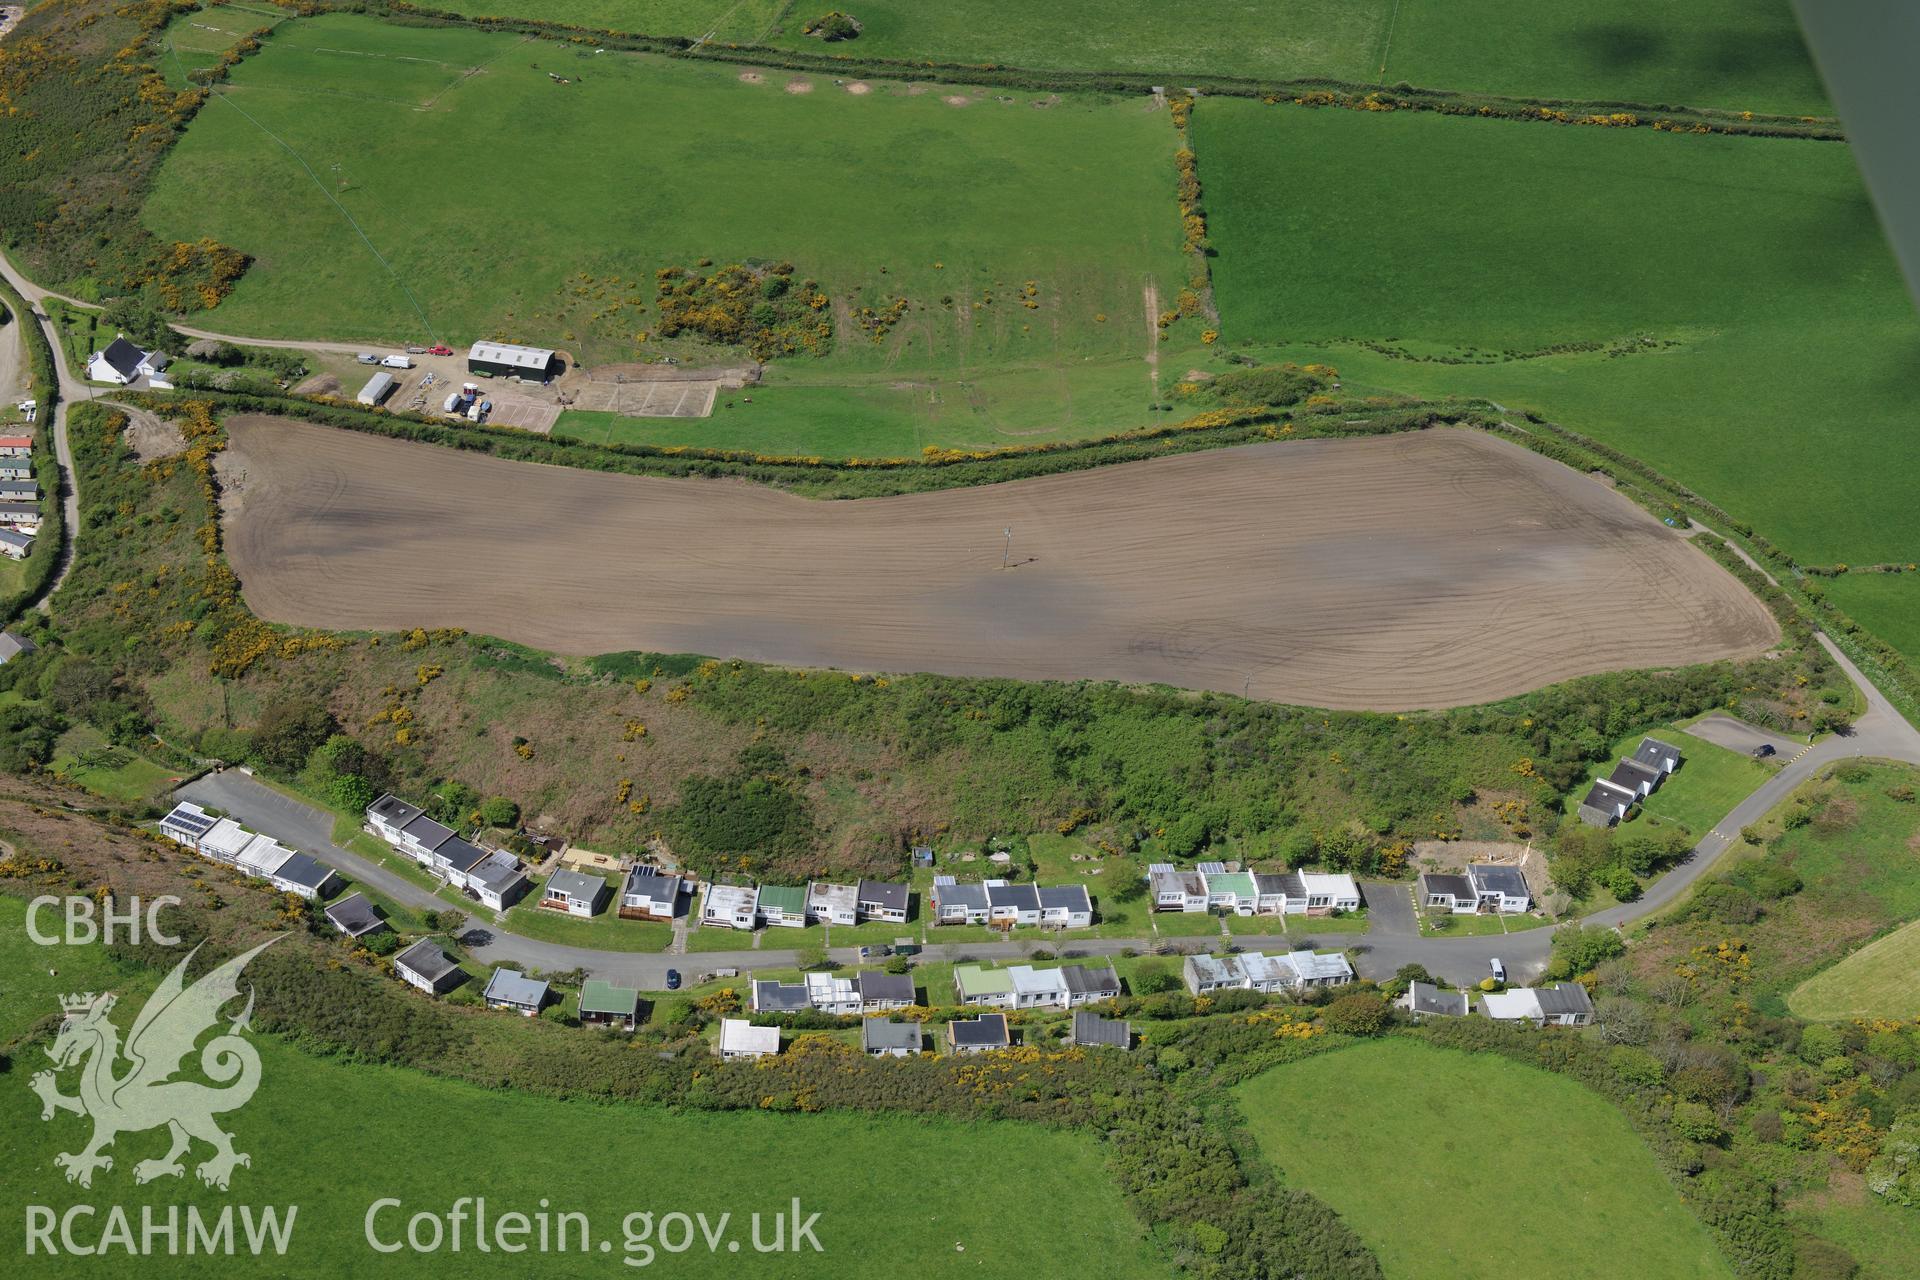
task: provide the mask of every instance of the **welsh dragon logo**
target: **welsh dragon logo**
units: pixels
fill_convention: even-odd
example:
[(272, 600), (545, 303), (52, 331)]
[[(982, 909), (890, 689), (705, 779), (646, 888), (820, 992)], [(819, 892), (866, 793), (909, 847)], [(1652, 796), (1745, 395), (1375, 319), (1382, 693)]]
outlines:
[[(213, 1148), (213, 1154), (195, 1169), (202, 1182), (225, 1191), (236, 1166), (250, 1166), (250, 1156), (237, 1151), (214, 1117), (246, 1105), (258, 1087), (261, 1066), (256, 1049), (240, 1034), (248, 1029), (254, 999), (250, 988), (245, 1009), (199, 1051), (200, 1070), (214, 1085), (176, 1078), (201, 1035), (219, 1021), (220, 1010), (239, 995), (238, 977), (247, 964), (276, 938), (268, 940), (186, 986), (185, 972), (197, 947), (175, 967), (138, 1013), (124, 1046), (109, 1016), (117, 1001), (113, 993), (63, 996), (64, 1021), (48, 1054), (55, 1066), (34, 1075), (29, 1084), (42, 1100), (43, 1121), (64, 1110), (93, 1120), (93, 1137), (82, 1150), (54, 1157), (69, 1181), (90, 1188), (95, 1170), (112, 1170), (113, 1158), (103, 1152), (121, 1134), (167, 1127), (172, 1145), (164, 1157), (139, 1161), (133, 1168), (137, 1183), (184, 1175), (182, 1160), (197, 1139)], [(79, 1067), (78, 1096), (58, 1092), (57, 1073)]]

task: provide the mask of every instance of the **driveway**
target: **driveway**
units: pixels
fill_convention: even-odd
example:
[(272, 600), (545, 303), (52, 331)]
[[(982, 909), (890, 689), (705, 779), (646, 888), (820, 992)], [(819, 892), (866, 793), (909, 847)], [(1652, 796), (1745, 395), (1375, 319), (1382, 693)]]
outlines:
[(1370, 939), (1386, 936), (1400, 936), (1413, 937), (1418, 935), (1418, 923), (1409, 884), (1402, 882), (1368, 882), (1361, 885), (1370, 923), (1368, 934)]
[(1686, 731), (1693, 736), (1740, 753), (1750, 755), (1761, 746), (1771, 746), (1775, 751), (1774, 759), (1784, 764), (1810, 748), (1806, 744), (1769, 731), (1721, 712), (1716, 712), (1688, 727)]

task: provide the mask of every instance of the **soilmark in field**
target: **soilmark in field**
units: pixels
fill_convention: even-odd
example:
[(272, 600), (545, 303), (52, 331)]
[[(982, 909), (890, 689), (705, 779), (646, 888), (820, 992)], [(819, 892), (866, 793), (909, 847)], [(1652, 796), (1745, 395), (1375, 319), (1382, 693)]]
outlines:
[[(1255, 445), (980, 488), (849, 502), (816, 502), (749, 485), (614, 475), (525, 464), (275, 419), (235, 418), (223, 464), (248, 475), (244, 502), (226, 512), (229, 554), (254, 611), (273, 621), (332, 628), (458, 626), (573, 655), (643, 648), (815, 667), (1163, 683), (1307, 705), (1392, 710), (1480, 703), (1586, 673), (1699, 662), (1761, 652), (1778, 638), (1771, 616), (1731, 576), (1626, 499), (1562, 466), (1480, 433), (1445, 429), (1381, 439)], [(1001, 568), (1005, 529), (1013, 529), (1013, 567)]]

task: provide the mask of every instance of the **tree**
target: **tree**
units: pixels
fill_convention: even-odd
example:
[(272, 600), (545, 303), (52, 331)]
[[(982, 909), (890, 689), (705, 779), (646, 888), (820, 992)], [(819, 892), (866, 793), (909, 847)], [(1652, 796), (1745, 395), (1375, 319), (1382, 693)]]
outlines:
[(255, 759), (269, 768), (286, 775), (297, 773), (306, 765), (312, 753), (341, 729), (333, 715), (323, 704), (312, 698), (296, 697), (277, 700), (266, 707), (254, 732), (251, 746)]
[(117, 331), (146, 350), (179, 349), (179, 335), (173, 331), (160, 312), (132, 298), (126, 298), (109, 305), (101, 315), (102, 326)]
[(1379, 1034), (1385, 1030), (1390, 1020), (1390, 1007), (1380, 995), (1362, 992), (1341, 997), (1332, 1002), (1322, 1013), (1321, 1022), (1329, 1031), (1356, 1036), (1370, 1036)]
[(1175, 989), (1180, 982), (1164, 965), (1156, 963), (1145, 963), (1137, 969), (1130, 983), (1134, 995), (1157, 994)]
[(504, 828), (511, 828), (517, 825), (520, 817), (520, 808), (515, 802), (505, 797), (493, 796), (483, 801), (477, 811), (482, 824), (489, 827)]
[(1625, 944), (1614, 930), (1597, 926), (1583, 926), (1570, 924), (1557, 927), (1552, 937), (1552, 954), (1547, 971), (1547, 977), (1554, 980), (1565, 980), (1590, 971), (1606, 960), (1625, 954)]
[(29, 704), (17, 703), (0, 707), (0, 771), (22, 773), (44, 766), (51, 760), (57, 739), (66, 726), (64, 718), (51, 708)]
[(342, 774), (337, 776), (327, 785), (328, 798), (335, 807), (351, 813), (361, 813), (371, 805), (377, 797), (376, 789), (364, 778), (357, 774)]

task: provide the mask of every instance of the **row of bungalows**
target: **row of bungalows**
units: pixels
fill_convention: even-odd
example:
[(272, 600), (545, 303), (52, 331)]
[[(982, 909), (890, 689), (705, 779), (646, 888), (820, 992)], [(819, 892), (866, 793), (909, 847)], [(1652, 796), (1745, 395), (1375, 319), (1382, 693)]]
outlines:
[(863, 879), (852, 885), (811, 882), (805, 886), (709, 884), (698, 919), (701, 926), (751, 930), (761, 926), (802, 928), (810, 924), (847, 925), (865, 922), (905, 923), (909, 915), (910, 893), (908, 884)]
[(1585, 824), (1606, 827), (1624, 819), (1631, 807), (1651, 795), (1666, 777), (1679, 767), (1683, 755), (1677, 747), (1652, 737), (1644, 737), (1633, 753), (1618, 760), (1612, 772), (1606, 778), (1596, 778), (1577, 810), (1577, 815)]
[(252, 832), (229, 817), (217, 817), (197, 804), (182, 801), (160, 821), (160, 833), (209, 860), (228, 865), (272, 885), (275, 889), (313, 901), (325, 896), (338, 886), (338, 878), (331, 868), (265, 835)]
[(1121, 982), (1112, 966), (1087, 966), (1075, 964), (1049, 969), (1018, 965), (1002, 969), (973, 965), (958, 965), (954, 971), (955, 995), (961, 1005), (1019, 1010), (1040, 1009), (1068, 1009), (1116, 998), (1121, 994)]
[(897, 1011), (916, 1004), (917, 995), (911, 975), (863, 971), (850, 977), (819, 972), (807, 973), (801, 982), (793, 983), (770, 980), (753, 980), (750, 984), (750, 1008), (756, 1013), (793, 1013), (811, 1010), (837, 1016), (858, 1016)]
[(484, 849), (458, 836), (452, 829), (426, 815), (421, 808), (387, 793), (367, 808), (365, 829), (466, 895), (497, 912), (506, 910), (530, 891), (531, 885), (517, 857), (504, 851)]
[[(962, 1055), (1009, 1049), (1013, 1042), (1007, 1014), (995, 1012), (946, 1022), (940, 1034), (946, 1053)], [(870, 1057), (911, 1057), (924, 1052), (926, 1032), (919, 1022), (885, 1018), (868, 1018), (862, 1025), (861, 1050)], [(723, 1060), (765, 1057), (780, 1052), (780, 1029), (775, 1026), (756, 1026), (744, 1019), (723, 1019), (716, 1051)], [(1068, 1043), (1080, 1048), (1131, 1048), (1133, 1032), (1128, 1021), (1108, 1018), (1084, 1009), (1075, 1013)]]
[(1214, 910), (1242, 916), (1295, 914), (1320, 915), (1357, 910), (1363, 905), (1359, 888), (1352, 876), (1341, 873), (1290, 872), (1275, 874), (1228, 870), (1225, 865), (1214, 861), (1184, 872), (1167, 863), (1151, 864), (1147, 874), (1154, 911), (1196, 913)]
[(1454, 914), (1505, 914), (1524, 913), (1532, 907), (1531, 890), (1520, 867), (1501, 864), (1471, 864), (1461, 873), (1423, 873), (1418, 879), (1417, 900), (1422, 908)]
[(1228, 990), (1248, 990), (1272, 993), (1341, 985), (1354, 981), (1355, 974), (1346, 956), (1337, 952), (1296, 951), (1274, 956), (1253, 952), (1223, 956), (1189, 955), (1183, 963), (1183, 977), (1190, 993), (1197, 996)]
[(1005, 929), (1023, 926), (1051, 928), (1087, 928), (1093, 925), (1093, 910), (1087, 885), (1079, 883), (1044, 886), (1028, 883), (1013, 883), (1000, 878), (964, 883), (949, 875), (936, 875), (931, 894), (931, 917), (935, 925), (973, 924)]
[[(441, 995), (463, 984), (469, 975), (435, 940), (422, 938), (394, 958), (394, 970), (403, 981), (431, 995)], [(582, 1024), (632, 1032), (639, 1023), (640, 994), (637, 989), (623, 987), (595, 978), (586, 980), (579, 995), (578, 1016)], [(516, 1013), (526, 1017), (537, 1016), (549, 1002), (553, 994), (549, 982), (503, 966), (492, 971), (481, 997), (488, 1008)]]
[(38, 487), (33, 478), (31, 455), (31, 436), (7, 436), (0, 438), (0, 555), (22, 561), (30, 554), (43, 520)]
[[(1537, 989), (1519, 988), (1480, 996), (1480, 1011), (1487, 1017), (1501, 1021), (1526, 1021), (1536, 1025), (1585, 1026), (1593, 1021), (1593, 1005), (1586, 988), (1576, 983), (1560, 983)], [(1444, 990), (1433, 984), (1417, 981), (1412, 983), (1399, 1002), (1417, 1022), (1428, 1017), (1466, 1017), (1472, 1012), (1470, 992)]]

